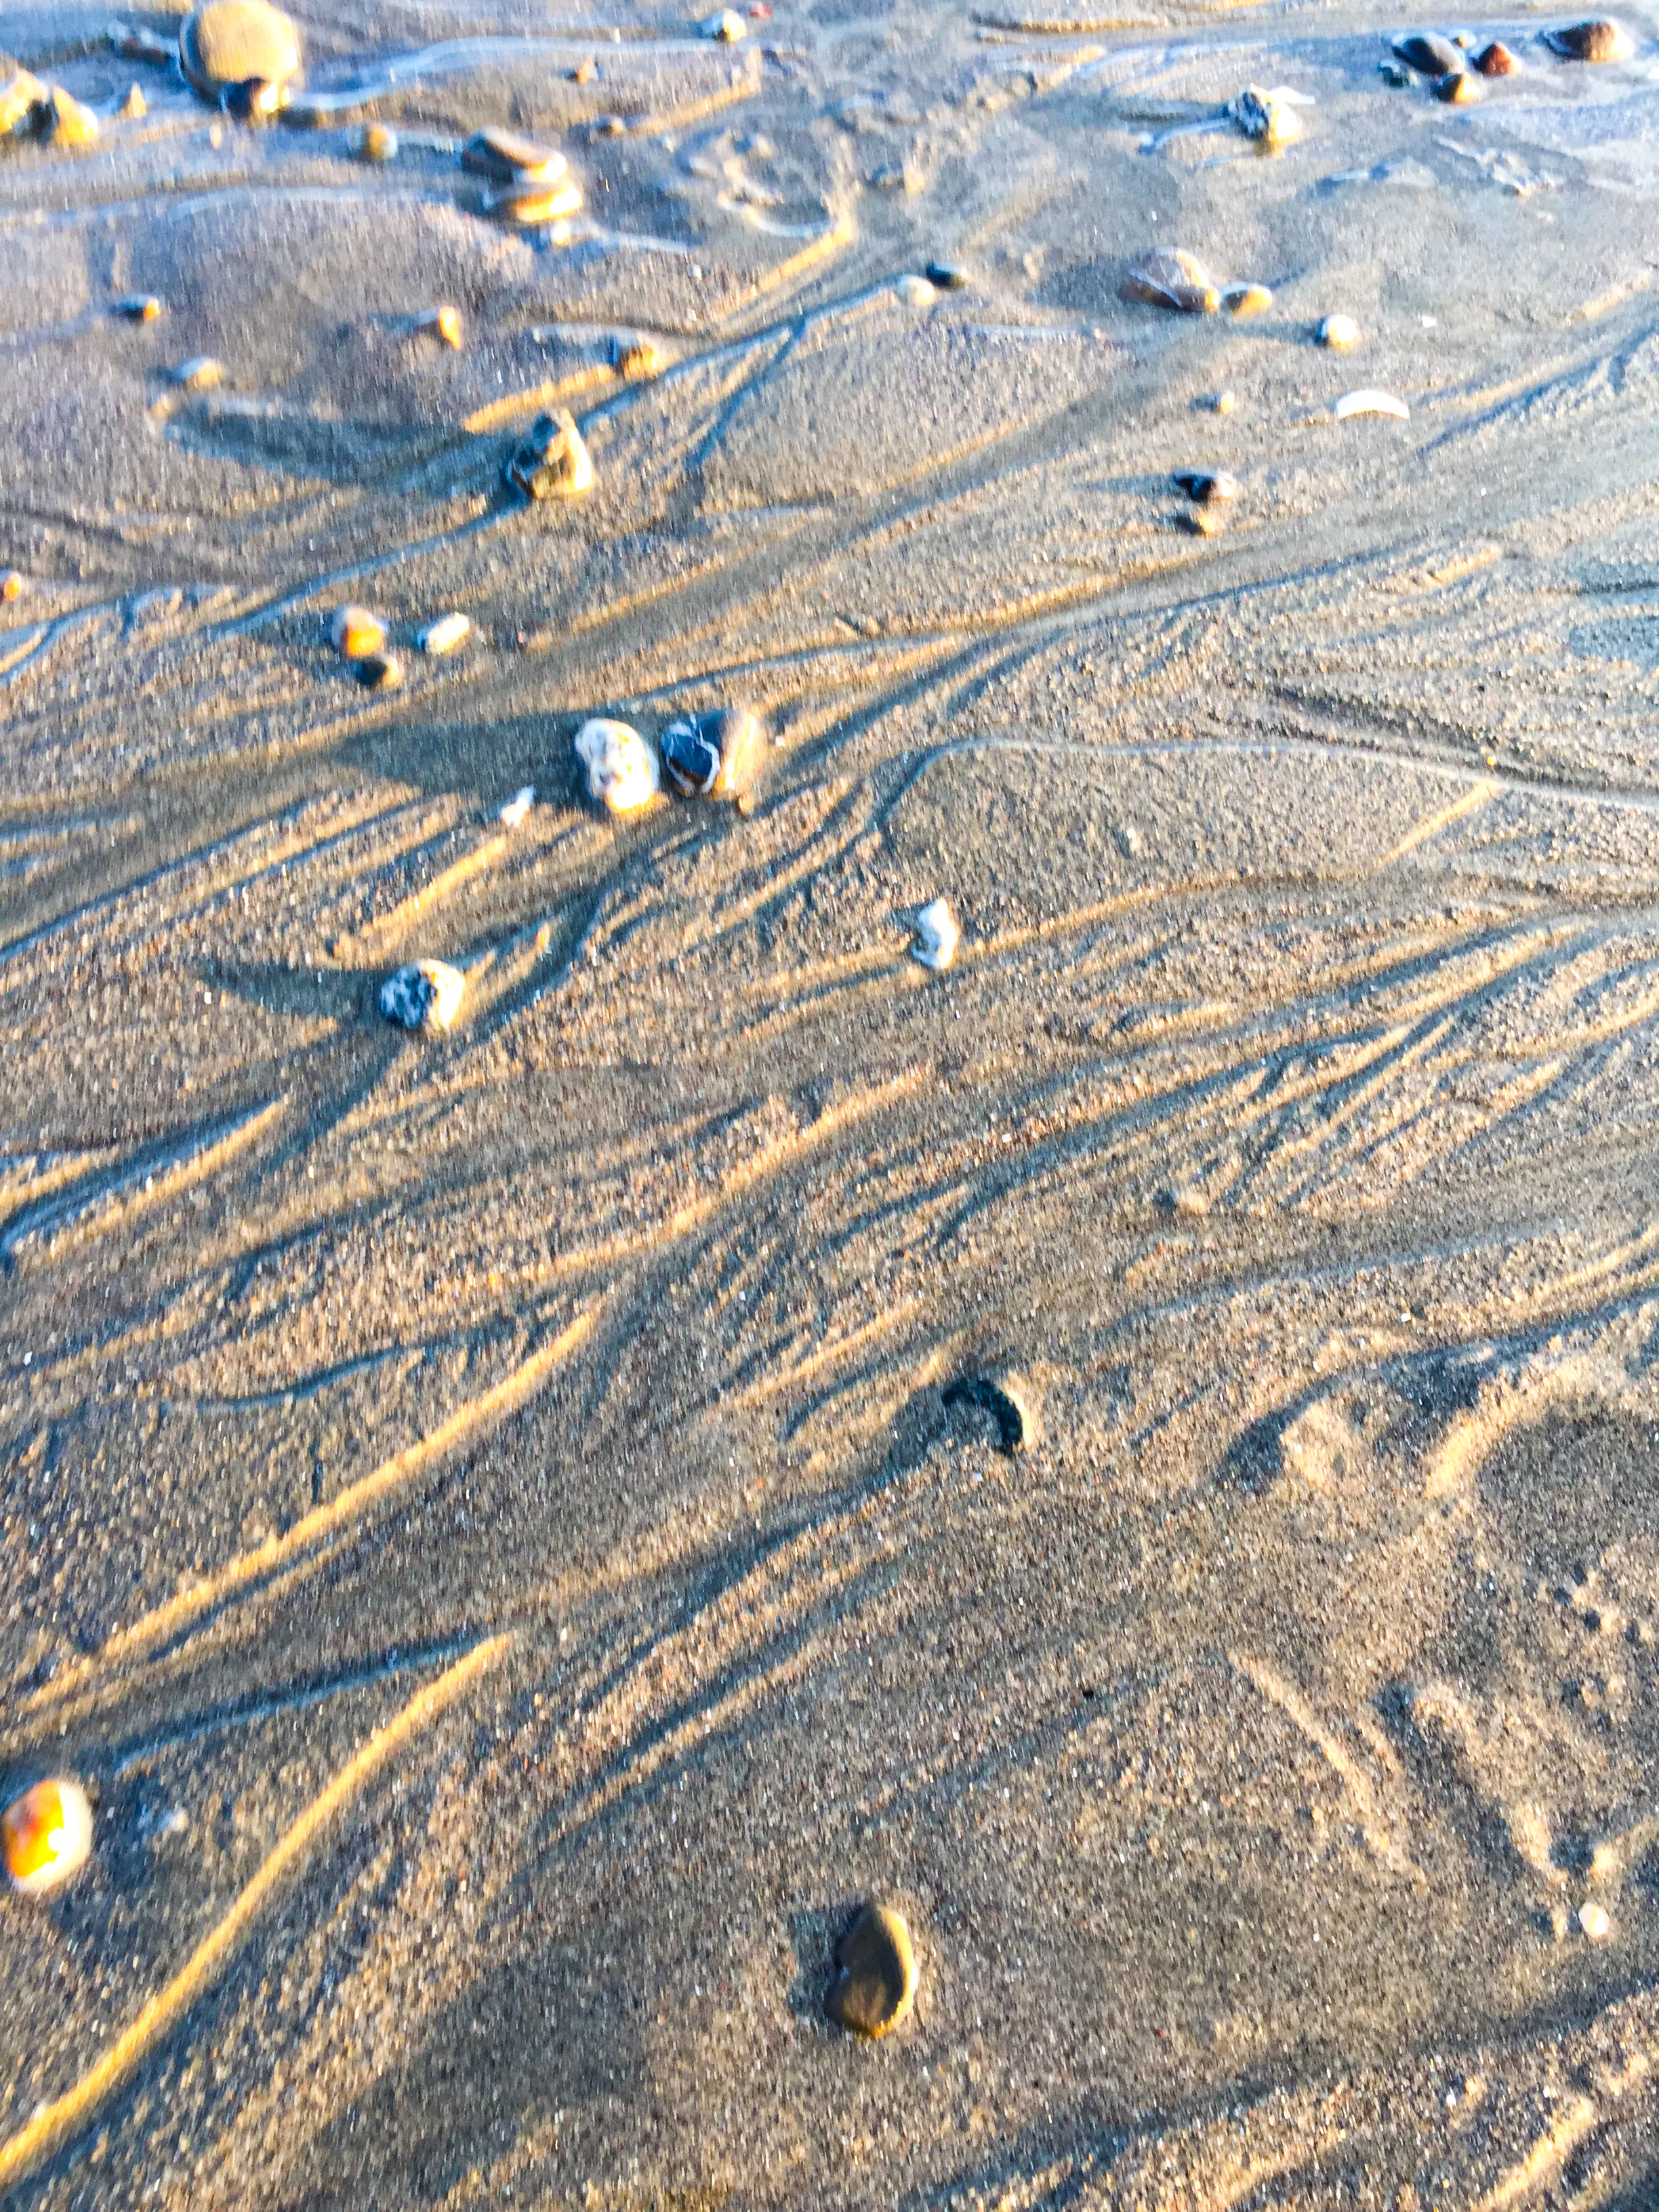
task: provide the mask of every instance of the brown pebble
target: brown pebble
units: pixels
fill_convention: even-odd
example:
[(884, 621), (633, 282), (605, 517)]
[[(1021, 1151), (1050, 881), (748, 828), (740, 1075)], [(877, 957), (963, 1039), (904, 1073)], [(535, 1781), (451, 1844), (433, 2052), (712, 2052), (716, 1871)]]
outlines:
[(866, 1904), (836, 1948), (838, 1972), (825, 2001), (830, 2017), (851, 2033), (872, 2040), (886, 2034), (905, 2017), (911, 2007), (915, 1991), (916, 1969), (911, 1939), (902, 1917), (890, 1909)]
[(1158, 248), (1145, 255), (1128, 272), (1120, 287), (1121, 296), (1127, 300), (1157, 305), (1182, 313), (1215, 313), (1220, 302), (1220, 292), (1208, 271), (1196, 258), (1181, 249)]
[(94, 112), (58, 86), (52, 86), (31, 112), (31, 123), (37, 135), (52, 145), (72, 149), (85, 149), (96, 143), (99, 135), (99, 121)]
[(1436, 82), (1435, 89), (1437, 98), (1446, 104), (1461, 105), (1473, 104), (1481, 97), (1478, 79), (1471, 70), (1459, 70), (1448, 73)]
[(21, 572), (14, 568), (0, 572), (0, 602), (9, 603), (16, 599), (25, 589), (25, 580)]
[(523, 182), (506, 185), (484, 195), (483, 212), (526, 228), (557, 222), (580, 211), (582, 204), (581, 189), (569, 174), (543, 183)]
[(386, 643), (386, 629), (378, 617), (361, 605), (348, 603), (337, 609), (330, 623), (330, 636), (336, 649), (344, 659), (356, 660), (382, 653)]
[(1236, 317), (1247, 317), (1265, 312), (1272, 307), (1273, 296), (1271, 288), (1257, 283), (1243, 283), (1227, 287), (1221, 295), (1222, 304)]
[(568, 172), (565, 156), (517, 133), (492, 125), (474, 134), (462, 149), (461, 161), (466, 169), (503, 183), (544, 183), (562, 179)]
[(464, 333), (463, 320), (459, 310), (450, 304), (445, 303), (426, 310), (417, 318), (416, 328), (430, 330), (453, 349), (459, 349), (463, 343)]
[(569, 410), (561, 409), (540, 416), (503, 463), (503, 475), (510, 489), (527, 498), (537, 501), (577, 496), (589, 490), (592, 482), (592, 469), (587, 450)]
[(1474, 67), (1482, 75), (1490, 77), (1508, 76), (1516, 72), (1517, 64), (1515, 56), (1501, 40), (1492, 40), (1474, 58)]
[(1607, 18), (1585, 21), (1545, 33), (1546, 42), (1562, 57), (1591, 64), (1613, 63), (1629, 59), (1635, 52), (1634, 42), (1622, 27)]
[(398, 152), (398, 141), (395, 131), (380, 121), (371, 121), (364, 125), (359, 137), (356, 151), (360, 159), (376, 165), (386, 164), (396, 159)]
[(595, 80), (599, 75), (598, 64), (592, 58), (585, 59), (569, 72), (569, 81), (578, 84), (586, 84)]
[(394, 689), (401, 683), (403, 672), (400, 661), (395, 653), (388, 652), (375, 652), (362, 656), (353, 662), (353, 672), (365, 690), (378, 691)]
[(1394, 52), (1418, 73), (1436, 79), (1462, 67), (1462, 51), (1450, 40), (1437, 33), (1415, 33), (1394, 40)]

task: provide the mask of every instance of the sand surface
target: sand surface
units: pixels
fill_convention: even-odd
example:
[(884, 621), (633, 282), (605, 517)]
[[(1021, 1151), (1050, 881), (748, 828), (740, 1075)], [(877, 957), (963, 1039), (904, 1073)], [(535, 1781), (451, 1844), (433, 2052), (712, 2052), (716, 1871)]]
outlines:
[[(97, 146), (0, 149), (0, 559), (24, 584), (0, 612), (0, 1401), (4, 1774), (78, 1774), (97, 1812), (93, 1862), (59, 1899), (1, 1900), (0, 2194), (22, 2206), (1164, 2208), (1650, 2206), (1659, 2179), (1659, 15), (1627, 9), (1636, 58), (1597, 70), (1553, 60), (1537, 14), (1422, 26), (1503, 36), (1523, 66), (1466, 107), (1378, 74), (1400, 21), (1352, 4), (1137, 8), (1099, 23), (1035, 8), (786, 0), (728, 46), (669, 11), (347, 1), (301, 17), (313, 126), (248, 129), (107, 44), (104, 6), (9, 3), (0, 46), (100, 112)], [(733, 702), (768, 720), (753, 802), (606, 817), (578, 781), (573, 731)], [(866, 1896), (903, 1910), (921, 1963), (915, 2013), (875, 2046), (824, 2020), (834, 1943)], [(587, 198), (563, 234), (504, 228), (455, 149), (490, 122), (564, 148)], [(1172, 314), (1119, 296), (1133, 258), (1161, 245), (1273, 290), (1259, 316)], [(576, 411), (596, 479), (580, 502), (515, 504), (501, 460), (550, 403)], [(453, 1033), (410, 1039), (377, 1011), (386, 976), (424, 955), (467, 975)], [(404, 682), (365, 692), (326, 639), (347, 599), (386, 620)], [(1266, 159), (1221, 114), (1247, 83), (1306, 94), (1301, 138)], [(1217, 535), (1190, 535), (1173, 470), (1236, 476)], [(943, 895), (963, 928), (947, 973), (910, 957), (915, 911)], [(1030, 1416), (1018, 1454), (952, 1382), (1000, 1379)], [(450, 608), (477, 627), (442, 660), (412, 639)], [(1358, 386), (1395, 392), (1410, 420), (1331, 414)], [(617, 351), (644, 338), (662, 373), (623, 383)], [(399, 134), (384, 166), (356, 155), (371, 118)], [(1352, 353), (1314, 343), (1330, 313), (1360, 324)], [(166, 303), (147, 326), (108, 313), (132, 290)], [(464, 317), (459, 349), (419, 320), (445, 301)]]

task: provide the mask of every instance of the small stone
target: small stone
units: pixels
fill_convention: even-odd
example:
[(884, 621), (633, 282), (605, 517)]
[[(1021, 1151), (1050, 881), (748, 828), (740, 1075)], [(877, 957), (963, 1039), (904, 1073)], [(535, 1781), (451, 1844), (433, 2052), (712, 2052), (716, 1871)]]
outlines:
[(850, 2032), (872, 2040), (882, 2037), (900, 2023), (912, 2008), (916, 1985), (916, 1966), (910, 1936), (902, 1916), (890, 1909), (866, 1904), (836, 1948), (837, 1973), (825, 2000), (830, 2019)]
[(1581, 1931), (1592, 1942), (1606, 1942), (1612, 1933), (1612, 1923), (1608, 1912), (1599, 1904), (1590, 1900), (1580, 1906), (1577, 1916)]
[(912, 272), (900, 278), (894, 288), (905, 304), (915, 309), (923, 308), (933, 303), (938, 296), (936, 289), (927, 278)]
[(584, 201), (580, 186), (574, 178), (568, 176), (562, 180), (542, 183), (522, 182), (503, 185), (485, 194), (483, 205), (484, 213), (525, 228), (538, 228), (561, 222), (580, 211)]
[(520, 788), (500, 810), (498, 818), (502, 825), (510, 830), (521, 826), (535, 804), (536, 793), (534, 786), (527, 785)]
[(286, 103), (286, 89), (280, 82), (255, 76), (224, 88), (220, 95), (222, 108), (236, 119), (256, 126), (271, 122)]
[(110, 35), (112, 48), (122, 58), (165, 66), (172, 61), (177, 52), (176, 42), (167, 40), (147, 27), (123, 26), (112, 30)]
[(732, 9), (727, 9), (700, 21), (698, 27), (703, 38), (721, 42), (734, 43), (745, 37), (747, 27), (744, 19)]
[(464, 341), (464, 327), (460, 313), (452, 304), (443, 304), (425, 310), (416, 319), (416, 328), (431, 331), (452, 349), (459, 349)]
[(223, 381), (222, 364), (214, 357), (204, 356), (192, 357), (175, 366), (170, 372), (171, 380), (180, 388), (192, 393), (213, 390)]
[(1545, 40), (1559, 55), (1589, 64), (1609, 64), (1630, 59), (1635, 52), (1635, 43), (1621, 26), (1610, 20), (1600, 19), (1582, 21), (1545, 33)]
[(471, 635), (473, 628), (471, 619), (465, 613), (454, 611), (435, 619), (423, 627), (417, 634), (416, 642), (420, 649), (428, 656), (441, 657), (454, 652)]
[(383, 122), (371, 121), (363, 126), (357, 143), (356, 152), (361, 160), (372, 164), (387, 164), (397, 159), (399, 149), (399, 142), (396, 131)]
[(613, 365), (624, 381), (634, 382), (649, 380), (659, 373), (663, 364), (657, 346), (647, 337), (616, 341), (612, 348)]
[(20, 571), (13, 568), (0, 572), (0, 603), (10, 604), (21, 596), (25, 587), (25, 579)]
[(1374, 389), (1365, 389), (1345, 394), (1334, 404), (1333, 415), (1339, 421), (1369, 415), (1390, 416), (1402, 421), (1409, 419), (1409, 407), (1394, 394)]
[(99, 137), (99, 121), (93, 111), (59, 87), (53, 86), (33, 112), (33, 128), (42, 139), (54, 145), (70, 149), (86, 149), (96, 143)]
[(1318, 343), (1329, 349), (1340, 350), (1348, 349), (1358, 343), (1361, 335), (1358, 325), (1353, 319), (1342, 313), (1325, 317), (1316, 327), (1316, 335)]
[(127, 94), (116, 111), (117, 115), (123, 119), (132, 120), (143, 119), (149, 112), (148, 103), (139, 86), (135, 82), (130, 87)]
[(110, 313), (137, 325), (146, 325), (159, 319), (164, 311), (163, 302), (155, 295), (144, 294), (134, 294), (122, 296), (112, 302)]
[(1464, 68), (1463, 55), (1450, 40), (1434, 33), (1415, 33), (1394, 40), (1393, 52), (1401, 60), (1419, 74), (1435, 79)]
[(676, 720), (661, 733), (660, 743), (664, 770), (677, 790), (684, 797), (737, 798), (747, 787), (763, 749), (763, 738), (758, 720), (745, 710), (730, 708)]
[(1481, 75), (1490, 77), (1505, 76), (1516, 73), (1518, 66), (1515, 55), (1502, 41), (1494, 40), (1483, 48), (1474, 58), (1474, 67)]
[(563, 154), (506, 129), (492, 125), (474, 134), (462, 148), (461, 159), (464, 167), (501, 183), (557, 183), (568, 176), (568, 163)]
[(504, 462), (503, 471), (508, 488), (535, 501), (578, 496), (586, 492), (593, 483), (591, 459), (570, 411), (562, 409), (540, 416)]
[(1194, 256), (1180, 249), (1158, 248), (1143, 257), (1130, 270), (1120, 288), (1121, 297), (1185, 313), (1215, 313), (1220, 303), (1220, 291), (1202, 264)]
[(616, 815), (628, 815), (649, 804), (660, 790), (657, 755), (636, 730), (620, 720), (593, 717), (581, 725), (574, 739), (574, 750), (586, 769), (589, 796)]
[(1273, 150), (1300, 137), (1303, 125), (1296, 106), (1279, 94), (1249, 86), (1227, 104), (1226, 114), (1247, 137)]
[(599, 75), (599, 66), (592, 58), (585, 59), (568, 73), (568, 81), (580, 85), (585, 85), (596, 80)]
[(913, 956), (920, 963), (939, 973), (951, 965), (960, 941), (960, 930), (948, 902), (942, 897), (934, 899), (919, 911), (916, 919), (916, 942), (911, 949)]
[(13, 64), (11, 76), (0, 84), (0, 135), (33, 128), (35, 113), (48, 99), (48, 88), (31, 73)]
[(330, 637), (337, 651), (346, 659), (357, 659), (382, 652), (386, 643), (385, 625), (372, 611), (359, 605), (349, 603), (337, 609), (330, 623)]
[(1437, 82), (1434, 88), (1437, 98), (1446, 104), (1465, 105), (1475, 103), (1482, 96), (1479, 79), (1472, 70), (1459, 69), (1445, 75)]
[(1201, 506), (1229, 502), (1236, 497), (1239, 489), (1236, 480), (1225, 473), (1205, 471), (1178, 471), (1172, 481), (1194, 501)]
[(1209, 410), (1224, 416), (1231, 415), (1235, 410), (1237, 404), (1236, 395), (1230, 390), (1223, 390), (1207, 398), (1204, 404)]
[(461, 972), (445, 962), (426, 958), (399, 969), (383, 986), (379, 1000), (385, 1018), (409, 1030), (439, 1036), (450, 1029), (459, 1012), (466, 983)]
[(1412, 72), (1402, 64), (1391, 61), (1385, 61), (1379, 64), (1379, 73), (1386, 84), (1394, 88), (1405, 88), (1413, 82)]
[(396, 689), (402, 682), (403, 670), (399, 658), (393, 653), (384, 651), (371, 653), (355, 659), (351, 663), (352, 672), (364, 690), (383, 691)]
[(0, 1835), (7, 1872), (16, 1891), (31, 1897), (46, 1895), (66, 1884), (84, 1864), (90, 1853), (93, 1825), (91, 1808), (83, 1789), (73, 1780), (55, 1777), (38, 1783), (13, 1802), (0, 1817)]
[(206, 0), (186, 17), (179, 34), (179, 58), (185, 77), (200, 95), (216, 102), (228, 88), (257, 82), (281, 88), (300, 76), (302, 64), (298, 33), (290, 20), (266, 0)]
[(932, 260), (926, 266), (924, 273), (928, 282), (940, 291), (955, 291), (965, 289), (969, 283), (969, 271), (960, 264), (940, 260)]
[(1247, 317), (1265, 312), (1272, 307), (1273, 295), (1270, 288), (1256, 283), (1243, 283), (1227, 286), (1221, 294), (1221, 303), (1236, 317)]

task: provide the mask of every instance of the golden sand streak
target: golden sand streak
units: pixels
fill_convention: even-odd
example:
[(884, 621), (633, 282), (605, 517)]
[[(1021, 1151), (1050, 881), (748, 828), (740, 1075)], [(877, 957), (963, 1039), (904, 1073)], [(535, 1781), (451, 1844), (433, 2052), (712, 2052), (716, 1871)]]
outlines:
[(487, 404), (464, 419), (462, 428), (475, 434), (489, 431), (517, 418), (553, 407), (570, 398), (615, 381), (617, 373), (608, 367), (593, 366), (551, 380)]
[(264, 1906), (298, 1868), (326, 1825), (395, 1751), (440, 1715), (475, 1679), (498, 1662), (512, 1641), (506, 1633), (484, 1641), (424, 1689), (362, 1748), (279, 1841), (227, 1914), (169, 1984), (147, 2003), (114, 2045), (65, 2094), (43, 2109), (0, 2149), (0, 2191), (18, 2183), (87, 2121), (102, 2099), (131, 2075), (149, 2050), (178, 2022), (209, 1987), (235, 1952)]
[(1418, 824), (1376, 864), (1378, 872), (1406, 856), (1443, 830), (1472, 813), (1498, 793), (1502, 787), (1495, 781), (1483, 781), (1465, 792), (1459, 799)]
[(95, 1655), (53, 1680), (21, 1706), (22, 1714), (58, 1708), (111, 1669), (144, 1657), (191, 1626), (204, 1613), (299, 1564), (328, 1540), (349, 1530), (368, 1508), (380, 1504), (529, 1401), (556, 1367), (587, 1337), (594, 1324), (598, 1308), (589, 1308), (497, 1384), (459, 1407), (438, 1428), (295, 1522), (287, 1532), (232, 1559), (215, 1574), (112, 1635)]
[(1359, 1765), (1338, 1739), (1324, 1724), (1307, 1698), (1261, 1661), (1237, 1650), (1228, 1653), (1231, 1663), (1251, 1682), (1265, 1699), (1280, 1709), (1323, 1757), (1345, 1787), (1356, 1814), (1364, 1839), (1374, 1856), (1390, 1870), (1407, 1875), (1419, 1889), (1427, 1887), (1426, 1877), (1395, 1841), (1377, 1807), (1375, 1793)]
[(365, 927), (347, 942), (363, 949), (393, 938), (499, 859), (513, 842), (513, 833), (505, 831), (486, 839), (382, 917)]
[(728, 322), (734, 313), (783, 286), (842, 252), (855, 238), (856, 228), (850, 214), (843, 214), (799, 252), (763, 274), (744, 289), (724, 319)]

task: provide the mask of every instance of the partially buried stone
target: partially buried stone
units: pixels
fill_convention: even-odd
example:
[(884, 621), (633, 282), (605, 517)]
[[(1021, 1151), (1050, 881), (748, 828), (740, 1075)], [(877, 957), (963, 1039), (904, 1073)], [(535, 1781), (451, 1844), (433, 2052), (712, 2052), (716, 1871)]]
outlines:
[(916, 1966), (911, 1939), (902, 1917), (892, 1909), (866, 1903), (836, 1948), (837, 1972), (825, 1999), (830, 2017), (848, 2031), (869, 2039), (879, 2039), (898, 2025), (911, 2009), (916, 1986)]
[(1448, 73), (1437, 81), (1435, 87), (1437, 96), (1446, 104), (1462, 105), (1473, 104), (1481, 97), (1479, 80), (1473, 71), (1461, 68)]
[(1200, 506), (1229, 502), (1237, 495), (1238, 486), (1235, 479), (1224, 473), (1205, 471), (1177, 471), (1172, 480), (1193, 501)]
[(586, 720), (576, 733), (572, 749), (585, 768), (589, 796), (619, 817), (636, 811), (657, 796), (659, 787), (657, 756), (635, 728), (618, 720), (601, 717)]
[(643, 337), (615, 341), (612, 350), (613, 366), (623, 380), (631, 382), (649, 380), (659, 373), (662, 364), (657, 346), (649, 339)]
[(356, 148), (359, 158), (372, 164), (386, 164), (396, 159), (399, 149), (399, 143), (395, 131), (383, 123), (373, 120), (363, 126)]
[(1511, 51), (1500, 40), (1492, 40), (1474, 57), (1474, 66), (1483, 76), (1490, 77), (1502, 76), (1515, 73), (1517, 68), (1516, 59)]
[(175, 366), (170, 372), (171, 381), (185, 392), (194, 393), (213, 390), (223, 380), (222, 365), (214, 357), (204, 356), (192, 357)]
[(224, 88), (220, 96), (222, 108), (238, 120), (257, 125), (272, 122), (286, 101), (285, 87), (267, 78), (254, 76)]
[(476, 132), (463, 146), (461, 158), (464, 167), (498, 182), (545, 183), (563, 179), (569, 171), (565, 155), (504, 128), (490, 126)]
[(393, 652), (380, 651), (361, 656), (352, 662), (352, 672), (363, 689), (374, 691), (385, 691), (395, 689), (401, 684), (403, 673), (401, 662)]
[(542, 415), (503, 463), (503, 472), (507, 486), (526, 498), (538, 501), (581, 495), (592, 486), (592, 472), (589, 454), (568, 410)]
[(1247, 137), (1270, 149), (1276, 149), (1301, 137), (1302, 122), (1295, 106), (1279, 94), (1249, 86), (1227, 104), (1226, 114)]
[(937, 289), (928, 278), (912, 272), (900, 277), (895, 288), (901, 299), (912, 308), (921, 308), (932, 305), (937, 298)]
[(464, 975), (447, 963), (428, 958), (404, 966), (389, 978), (383, 987), (379, 1000), (385, 1018), (409, 1030), (439, 1036), (451, 1028), (459, 1011), (465, 988)]
[(1220, 290), (1206, 268), (1195, 257), (1182, 249), (1158, 248), (1146, 255), (1133, 266), (1121, 285), (1121, 296), (1128, 300), (1140, 301), (1184, 313), (1215, 313), (1220, 303)]
[(663, 732), (660, 741), (665, 773), (678, 792), (685, 797), (738, 798), (746, 788), (762, 745), (762, 733), (757, 718), (744, 709), (726, 709), (676, 720)]
[(386, 642), (384, 623), (370, 610), (352, 602), (337, 608), (330, 622), (330, 637), (337, 651), (346, 659), (357, 659), (382, 652)]
[(483, 212), (522, 228), (533, 228), (561, 222), (581, 210), (583, 198), (580, 185), (568, 174), (562, 179), (543, 183), (520, 182), (506, 185), (484, 194)]
[(1609, 64), (1630, 59), (1635, 52), (1635, 43), (1623, 27), (1609, 19), (1595, 19), (1551, 30), (1544, 34), (1547, 43), (1562, 57), (1592, 64)]
[(568, 73), (568, 81), (580, 85), (585, 85), (596, 80), (599, 74), (599, 66), (592, 58), (586, 58)]
[(1221, 302), (1234, 316), (1247, 317), (1265, 312), (1273, 306), (1273, 295), (1270, 288), (1258, 283), (1243, 283), (1227, 286), (1221, 294)]
[(292, 21), (265, 0), (206, 0), (185, 18), (179, 37), (179, 62), (187, 80), (201, 96), (215, 101), (229, 88), (246, 85), (252, 79), (282, 88), (298, 77), (302, 66), (299, 37)]
[(119, 298), (112, 303), (111, 313), (134, 324), (145, 325), (158, 319), (163, 313), (163, 302), (155, 295), (145, 294), (131, 294)]
[(176, 43), (164, 39), (155, 31), (144, 27), (122, 26), (112, 29), (110, 34), (111, 44), (115, 52), (123, 58), (166, 66), (177, 52)]
[(100, 125), (95, 113), (61, 88), (54, 85), (33, 111), (32, 125), (39, 137), (54, 145), (71, 149), (83, 149), (97, 143)]
[(45, 1895), (67, 1883), (84, 1864), (90, 1852), (93, 1828), (91, 1807), (80, 1784), (63, 1777), (39, 1782), (12, 1802), (0, 1818), (0, 1837), (8, 1875), (16, 1891), (31, 1897)]
[(960, 943), (960, 930), (951, 909), (945, 898), (939, 896), (919, 910), (916, 919), (916, 942), (910, 950), (918, 963), (938, 973), (951, 967)]
[(1450, 40), (1434, 33), (1413, 33), (1394, 40), (1393, 52), (1419, 74), (1437, 79), (1465, 67), (1462, 52)]

